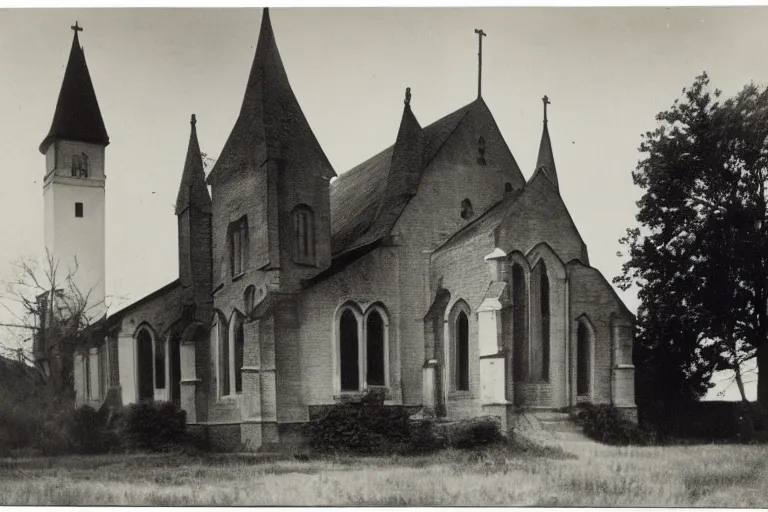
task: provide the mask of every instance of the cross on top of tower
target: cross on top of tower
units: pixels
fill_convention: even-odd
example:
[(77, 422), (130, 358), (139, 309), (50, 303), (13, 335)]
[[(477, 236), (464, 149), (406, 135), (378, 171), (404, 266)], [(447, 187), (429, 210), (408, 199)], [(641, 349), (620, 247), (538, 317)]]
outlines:
[(83, 31), (83, 29), (80, 25), (79, 27), (77, 20), (75, 24), (76, 25), (74, 25), (70, 27), (75, 33)]
[(475, 29), (474, 31), (478, 36), (479, 40), (478, 63), (478, 98), (482, 97), (481, 96), (482, 68), (482, 38), (488, 35), (481, 29)]
[(547, 95), (545, 95), (542, 99), (544, 110), (544, 121), (546, 124), (547, 120), (547, 106), (551, 103)]

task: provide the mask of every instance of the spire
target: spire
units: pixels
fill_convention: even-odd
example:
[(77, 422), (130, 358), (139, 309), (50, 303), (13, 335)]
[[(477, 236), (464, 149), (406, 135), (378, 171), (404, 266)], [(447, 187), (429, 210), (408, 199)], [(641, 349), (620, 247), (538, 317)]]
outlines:
[(306, 162), (312, 161), (320, 174), (328, 179), (336, 175), (312, 131), (291, 88), (275, 39), (268, 8), (264, 8), (258, 42), (239, 115), (209, 179), (246, 168), (253, 170), (260, 168), (266, 160), (294, 159)]
[(406, 87), (405, 98), (405, 104), (396, 140), (393, 147), (389, 170), (384, 191), (377, 209), (376, 218), (368, 233), (359, 242), (363, 244), (374, 240), (383, 233), (389, 233), (402, 212), (409, 199), (416, 194), (424, 165), (424, 143), (425, 139), (423, 130), (411, 109), (411, 89)]
[(72, 45), (51, 126), (48, 134), (39, 146), (40, 152), (44, 154), (51, 143), (56, 139), (62, 139), (99, 144), (105, 146), (109, 144), (109, 139), (99, 107), (83, 51), (79, 43), (78, 32), (83, 30), (77, 23), (72, 27), (74, 34)]
[(196, 131), (196, 118), (194, 113), (191, 117), (191, 131), (187, 154), (180, 187), (177, 198), (175, 210), (177, 215), (179, 215), (189, 208), (193, 208), (205, 213), (211, 213), (211, 200), (205, 180), (205, 176), (201, 152)]
[(549, 98), (545, 95), (542, 99), (544, 110), (543, 131), (537, 160), (536, 169), (544, 171), (557, 189), (559, 187), (551, 141), (548, 130), (547, 107), (550, 103)]

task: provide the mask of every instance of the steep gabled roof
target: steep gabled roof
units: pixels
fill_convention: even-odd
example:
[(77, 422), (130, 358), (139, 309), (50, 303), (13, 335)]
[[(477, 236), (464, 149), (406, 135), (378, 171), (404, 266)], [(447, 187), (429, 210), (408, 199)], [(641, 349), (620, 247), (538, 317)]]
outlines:
[(42, 142), (39, 147), (40, 152), (44, 154), (49, 146), (54, 140), (59, 139), (100, 144), (105, 146), (109, 144), (109, 139), (100, 110), (86, 62), (83, 50), (79, 45), (78, 34), (76, 29), (65, 73), (49, 133)]
[(422, 173), (469, 111), (482, 100), (478, 99), (422, 129), (412, 113), (409, 105), (405, 108), (395, 144), (338, 177), (330, 186), (332, 243), (332, 255), (336, 256), (382, 239), (388, 235), (410, 199), (416, 193)]
[(292, 90), (278, 50), (269, 15), (269, 10), (264, 8), (259, 37), (256, 50), (239, 115), (214, 168), (208, 178), (209, 182), (227, 174), (245, 169), (252, 170), (258, 169), (268, 160), (301, 160), (311, 164), (313, 171), (329, 179), (336, 174), (319, 144), (304, 115)]
[(193, 113), (190, 121), (191, 127), (189, 144), (182, 177), (175, 208), (176, 215), (179, 215), (187, 209), (190, 208), (196, 209), (204, 213), (211, 213), (211, 200), (205, 180), (205, 175), (200, 148), (196, 131), (196, 119)]

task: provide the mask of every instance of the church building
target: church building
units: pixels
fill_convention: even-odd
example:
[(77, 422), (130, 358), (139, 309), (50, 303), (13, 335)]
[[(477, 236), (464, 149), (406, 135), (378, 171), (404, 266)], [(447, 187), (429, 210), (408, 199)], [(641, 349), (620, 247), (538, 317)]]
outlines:
[(173, 401), (186, 411), (188, 423), (205, 429), (216, 445), (257, 450), (261, 445), (296, 441), (304, 424), (326, 407), (379, 389), (389, 404), (402, 404), (449, 420), (492, 414), (512, 429), (521, 410), (556, 410), (585, 401), (613, 404), (634, 417), (633, 317), (603, 275), (589, 264), (588, 250), (561, 197), (544, 101), (544, 121), (536, 166), (526, 179), (509, 149), (482, 95), (425, 127), (418, 121), (407, 89), (399, 126), (392, 126), (392, 145), (338, 176), (316, 138), (294, 94), (279, 53), (268, 10), (264, 8), (258, 41), (239, 115), (212, 171), (206, 176), (192, 114), (188, 149), (175, 208), (178, 224), (178, 278), (122, 309), (108, 313), (104, 304), (105, 155), (109, 140), (75, 26), (74, 38), (51, 128), (39, 148), (45, 157), (45, 243), (55, 258), (70, 265), (77, 259), (77, 285), (86, 290), (99, 318), (100, 334), (75, 354), (76, 403), (100, 406), (108, 394), (120, 397), (124, 405), (144, 400)]

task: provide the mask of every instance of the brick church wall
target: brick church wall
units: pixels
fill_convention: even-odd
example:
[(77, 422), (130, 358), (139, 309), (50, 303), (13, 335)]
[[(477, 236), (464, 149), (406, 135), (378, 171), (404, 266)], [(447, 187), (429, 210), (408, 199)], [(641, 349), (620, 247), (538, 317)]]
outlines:
[[(491, 281), (489, 267), (484, 257), (493, 251), (493, 242), (489, 234), (485, 233), (438, 253), (433, 257), (431, 277), (434, 283), (442, 280), (442, 286), (451, 292), (451, 299), (446, 308), (446, 323), (457, 302), (462, 300), (467, 303), (473, 312), (469, 317), (469, 392), (453, 392), (452, 370), (446, 371), (446, 381), (447, 397), (446, 408), (447, 416), (451, 418), (462, 418), (480, 415), (482, 411), (480, 401), (480, 372), (477, 315), (474, 313), (482, 301)], [(445, 340), (446, 351), (450, 353), (450, 347), (453, 342), (453, 326), (449, 324)], [(446, 362), (445, 354), (439, 354), (438, 357), (444, 366)], [(449, 360), (448, 365), (454, 364)]]
[[(417, 194), (409, 203), (392, 232), (395, 242), (402, 245), (400, 268), (402, 315), (398, 326), (403, 343), (401, 349), (404, 397), (405, 404), (420, 404), (422, 399), (422, 369), (424, 362), (424, 317), (434, 297), (434, 282), (430, 282), (430, 253), (456, 232), (504, 197), (506, 182), (514, 188), (522, 188), (524, 180), (501, 134), (485, 104), (480, 102), (473, 106), (424, 171)], [(464, 220), (461, 215), (463, 199), (470, 199), (474, 215)], [(485, 141), (484, 165), (478, 164), (478, 139), (482, 136)], [(462, 262), (453, 271), (465, 273)], [(471, 320), (470, 329), (476, 331), (475, 320)]]
[(380, 247), (352, 264), (339, 273), (329, 277), (303, 292), (299, 310), (301, 321), (300, 333), (301, 343), (300, 362), (304, 378), (303, 391), (307, 405), (319, 405), (331, 403), (335, 400), (334, 382), (336, 378), (334, 370), (334, 361), (336, 349), (335, 330), (336, 313), (343, 304), (351, 301), (364, 310), (375, 302), (381, 303), (387, 310), (389, 318), (389, 352), (390, 386), (393, 402), (401, 401), (400, 370), (402, 336), (397, 327), (401, 313), (399, 269), (401, 247)]
[(568, 265), (568, 272), (571, 285), (571, 316), (572, 320), (571, 337), (574, 347), (576, 342), (576, 322), (579, 316), (586, 315), (594, 328), (595, 339), (594, 370), (594, 395), (591, 400), (596, 403), (611, 403), (612, 345), (612, 333), (611, 314), (626, 316), (625, 309), (610, 287), (608, 283), (598, 270), (575, 262)]

